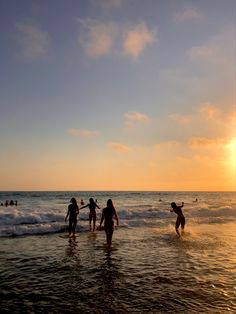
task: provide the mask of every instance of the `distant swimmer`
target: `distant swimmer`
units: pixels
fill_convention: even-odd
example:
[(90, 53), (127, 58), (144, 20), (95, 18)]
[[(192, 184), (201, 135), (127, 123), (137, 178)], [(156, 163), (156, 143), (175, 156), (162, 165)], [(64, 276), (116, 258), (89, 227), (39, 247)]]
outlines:
[(67, 213), (65, 219), (65, 223), (67, 220), (67, 219), (69, 215), (69, 235), (70, 237), (75, 236), (75, 232), (77, 223), (77, 216), (79, 213), (79, 207), (75, 198), (73, 197), (70, 202), (72, 203), (70, 204), (69, 204)]
[(102, 228), (102, 224), (104, 220), (104, 229), (106, 233), (106, 238), (108, 247), (110, 247), (112, 242), (112, 238), (114, 230), (114, 223), (113, 218), (117, 219), (116, 220), (117, 226), (119, 225), (119, 221), (115, 208), (111, 199), (108, 199), (107, 203), (107, 207), (103, 209), (100, 224), (100, 229)]
[(198, 201), (197, 197), (193, 202), (198, 202)]
[(89, 216), (89, 223), (90, 231), (92, 230), (91, 225), (92, 220), (93, 222), (93, 231), (95, 231), (96, 221), (96, 208), (100, 209), (100, 208), (96, 203), (93, 198), (90, 198), (88, 204), (81, 207), (80, 209), (82, 209), (88, 207), (89, 207), (90, 211)]
[(80, 203), (82, 207), (84, 204), (84, 202), (82, 198)]
[(177, 216), (175, 227), (176, 233), (180, 236), (179, 230), (178, 229), (181, 224), (181, 228), (183, 232), (184, 230), (185, 222), (185, 218), (182, 211), (182, 207), (184, 206), (184, 202), (183, 201), (181, 206), (177, 206), (175, 202), (172, 202), (171, 205), (172, 209), (169, 211), (174, 212), (178, 215)]

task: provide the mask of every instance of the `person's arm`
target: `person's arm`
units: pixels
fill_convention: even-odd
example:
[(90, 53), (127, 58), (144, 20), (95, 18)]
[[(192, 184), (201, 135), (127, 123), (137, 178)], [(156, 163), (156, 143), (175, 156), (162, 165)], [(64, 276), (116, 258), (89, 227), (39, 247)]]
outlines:
[(118, 216), (116, 212), (116, 210), (114, 210), (114, 215), (117, 223), (117, 227), (119, 225), (119, 221)]
[(82, 209), (89, 206), (89, 204), (85, 205), (79, 208)]
[(179, 206), (180, 208), (184, 207), (184, 203), (183, 201), (181, 206)]
[(69, 213), (69, 207), (67, 213), (65, 217), (65, 221), (66, 223)]
[(95, 203), (95, 206), (99, 209), (101, 208)]
[(104, 220), (104, 211), (103, 209), (101, 218), (100, 223), (100, 229)]

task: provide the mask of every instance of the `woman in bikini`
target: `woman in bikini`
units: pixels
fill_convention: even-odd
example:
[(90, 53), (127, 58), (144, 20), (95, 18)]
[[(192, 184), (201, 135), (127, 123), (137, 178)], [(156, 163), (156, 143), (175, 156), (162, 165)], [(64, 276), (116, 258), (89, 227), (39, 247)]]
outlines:
[(93, 198), (90, 198), (88, 204), (81, 207), (80, 209), (82, 209), (86, 207), (89, 207), (90, 211), (89, 216), (89, 221), (90, 231), (92, 230), (91, 225), (92, 220), (93, 222), (93, 231), (95, 231), (96, 221), (96, 208), (100, 209), (100, 208), (96, 203)]
[(116, 220), (117, 224), (118, 227), (119, 223), (119, 220), (115, 209), (113, 203), (111, 199), (108, 199), (107, 203), (107, 207), (103, 209), (100, 224), (100, 230), (103, 222), (104, 220), (104, 229), (106, 233), (107, 244), (109, 248), (110, 247), (112, 242), (112, 238), (114, 230), (114, 225), (113, 216)]

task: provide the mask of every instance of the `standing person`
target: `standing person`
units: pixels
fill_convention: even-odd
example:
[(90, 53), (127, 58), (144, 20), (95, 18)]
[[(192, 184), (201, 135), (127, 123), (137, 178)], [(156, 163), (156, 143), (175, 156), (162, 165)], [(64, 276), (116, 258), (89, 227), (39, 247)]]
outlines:
[(172, 202), (171, 205), (172, 209), (169, 211), (174, 212), (178, 215), (177, 216), (175, 227), (176, 233), (180, 236), (179, 230), (178, 229), (181, 224), (182, 233), (184, 230), (185, 222), (185, 218), (182, 211), (182, 207), (184, 206), (184, 202), (183, 201), (181, 206), (177, 206), (175, 202)]
[(75, 236), (75, 231), (77, 223), (77, 216), (79, 213), (79, 207), (75, 198), (73, 197), (70, 202), (72, 203), (70, 204), (69, 204), (67, 213), (65, 218), (65, 222), (67, 221), (68, 215), (69, 217), (69, 235), (70, 237)]
[(90, 198), (88, 204), (81, 207), (80, 209), (82, 209), (86, 207), (89, 207), (90, 211), (89, 216), (89, 221), (90, 231), (92, 230), (91, 225), (92, 219), (93, 221), (93, 231), (95, 231), (96, 221), (96, 206), (99, 210), (100, 208), (96, 203), (93, 198)]
[(104, 220), (104, 229), (106, 233), (107, 244), (109, 248), (110, 247), (112, 242), (112, 238), (114, 230), (114, 225), (113, 216), (116, 220), (117, 224), (118, 227), (119, 223), (119, 220), (115, 209), (113, 203), (111, 199), (108, 199), (107, 203), (107, 207), (103, 209), (100, 224), (100, 230), (103, 222)]

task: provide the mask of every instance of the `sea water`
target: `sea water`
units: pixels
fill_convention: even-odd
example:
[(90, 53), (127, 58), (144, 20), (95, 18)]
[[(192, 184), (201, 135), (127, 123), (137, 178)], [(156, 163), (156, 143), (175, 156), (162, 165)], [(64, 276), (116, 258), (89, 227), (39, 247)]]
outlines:
[[(0, 203), (4, 204), (6, 200), (17, 200), (17, 206), (0, 206), (0, 305), (1, 313), (236, 313), (236, 192), (78, 192), (0, 192)], [(64, 220), (71, 197), (75, 197), (80, 205), (81, 198), (87, 204), (90, 197), (96, 199), (100, 209), (97, 210), (97, 226), (99, 223), (102, 209), (109, 197), (113, 200), (121, 225), (114, 231), (112, 247), (108, 249), (105, 244), (105, 231), (89, 232), (88, 208), (80, 209), (76, 239), (68, 239), (67, 225)], [(178, 204), (185, 203), (183, 210), (186, 220), (185, 232), (180, 238), (176, 235), (174, 227), (176, 216), (170, 209), (170, 204), (173, 200)]]

